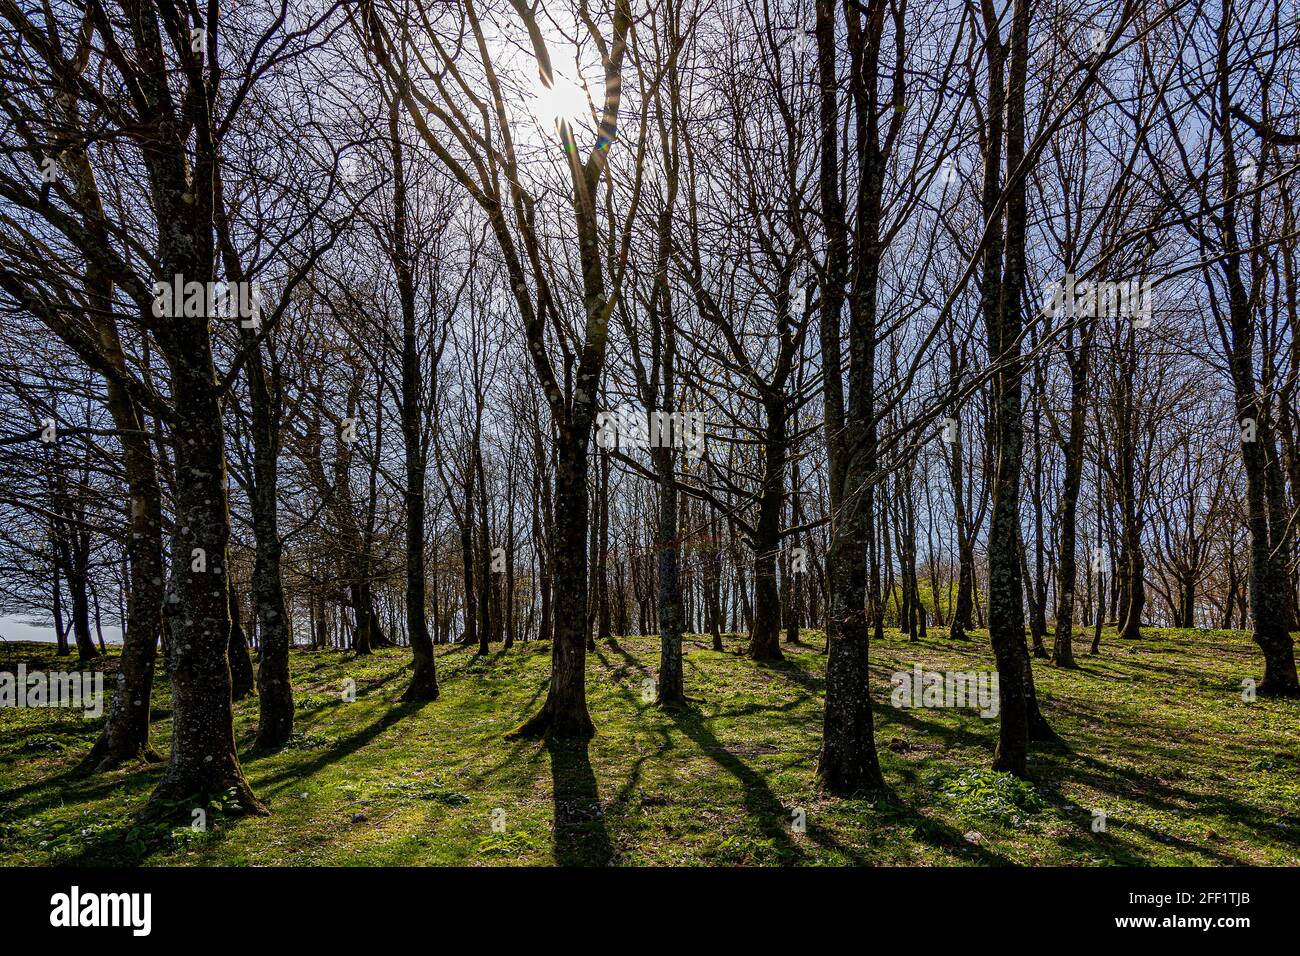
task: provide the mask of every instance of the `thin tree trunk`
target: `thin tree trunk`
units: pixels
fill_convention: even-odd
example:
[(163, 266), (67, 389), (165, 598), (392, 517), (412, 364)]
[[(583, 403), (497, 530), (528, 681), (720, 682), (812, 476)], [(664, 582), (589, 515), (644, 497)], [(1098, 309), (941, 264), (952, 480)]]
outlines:
[(404, 445), (406, 522), (405, 531), (406, 570), (405, 604), (407, 639), (412, 650), (413, 670), (411, 681), (402, 696), (403, 701), (432, 701), (439, 696), (433, 645), (428, 626), (425, 569), (425, 491), (427, 468), (426, 450), (422, 435), (420, 407), (423, 384), (416, 326), (416, 293), (407, 240), (407, 193), (402, 145), (398, 124), (398, 104), (395, 98), (389, 104), (389, 139), (394, 181), (393, 234), (392, 263), (395, 270), (403, 323), (400, 421)]

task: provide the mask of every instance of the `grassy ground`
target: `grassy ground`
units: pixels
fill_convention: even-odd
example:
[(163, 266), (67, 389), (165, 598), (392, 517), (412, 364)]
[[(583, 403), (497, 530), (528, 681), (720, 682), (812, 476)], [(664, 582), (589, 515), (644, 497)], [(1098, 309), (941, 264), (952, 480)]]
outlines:
[[(265, 818), (212, 818), (209, 831), (144, 829), (133, 821), (161, 770), (144, 766), (82, 779), (71, 772), (93, 740), (99, 722), (61, 711), (0, 709), (0, 865), (142, 863), (159, 865), (822, 864), (1022, 864), (1137, 865), (1300, 864), (1300, 701), (1242, 701), (1242, 680), (1261, 670), (1256, 648), (1240, 633), (1153, 630), (1147, 640), (1120, 646), (1108, 632), (1099, 657), (1080, 656), (1081, 670), (1066, 673), (1038, 661), (1035, 675), (1044, 711), (1065, 742), (1033, 752), (1030, 785), (988, 771), (997, 725), (969, 709), (896, 709), (889, 704), (890, 674), (918, 662), (931, 671), (991, 669), (985, 634), (960, 647), (939, 637), (912, 644), (894, 634), (872, 647), (879, 756), (894, 795), (874, 802), (823, 798), (812, 786), (822, 712), (824, 658), (820, 633), (806, 632), (782, 665), (758, 665), (740, 656), (738, 640), (719, 654), (690, 639), (686, 675), (690, 709), (666, 714), (643, 699), (657, 664), (657, 639), (638, 637), (603, 643), (589, 659), (589, 704), (599, 732), (587, 748), (503, 739), (543, 699), (550, 658), (546, 645), (524, 645), (479, 660), (462, 648), (440, 648), (441, 700), (420, 706), (398, 702), (408, 671), (406, 650), (388, 650), (361, 661), (341, 652), (293, 652), (298, 731), (289, 747), (272, 754), (243, 753), (245, 772), (273, 814)], [(0, 670), (58, 668), (47, 645), (0, 643)], [(165, 678), (155, 693), (154, 746), (165, 752), (170, 730)], [(240, 747), (250, 746), (258, 707), (252, 698), (236, 706)], [(348, 677), (356, 680), (356, 702), (342, 700)], [(1106, 813), (1105, 832), (1093, 832), (1094, 810)]]

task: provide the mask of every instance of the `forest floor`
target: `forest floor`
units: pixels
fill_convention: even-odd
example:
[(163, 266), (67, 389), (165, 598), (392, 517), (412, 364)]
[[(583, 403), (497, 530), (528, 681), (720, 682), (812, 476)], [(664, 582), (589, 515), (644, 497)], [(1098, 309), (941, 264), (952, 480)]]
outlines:
[[(1257, 649), (1242, 632), (1151, 630), (1145, 640), (1119, 645), (1108, 630), (1098, 657), (1078, 646), (1080, 670), (1064, 671), (1036, 660), (1035, 675), (1042, 708), (1064, 742), (1033, 749), (1030, 784), (989, 771), (998, 725), (971, 709), (898, 709), (890, 705), (890, 675), (918, 663), (930, 671), (992, 669), (985, 633), (958, 645), (937, 631), (916, 644), (892, 632), (871, 647), (877, 740), (891, 796), (872, 801), (819, 796), (813, 778), (821, 732), (824, 662), (821, 633), (806, 631), (781, 664), (759, 665), (739, 655), (743, 643), (730, 636), (723, 654), (692, 636), (686, 657), (687, 710), (665, 713), (642, 699), (657, 667), (657, 637), (618, 638), (589, 655), (587, 692), (598, 735), (585, 747), (504, 738), (544, 699), (550, 646), (530, 643), (480, 658), (461, 646), (437, 649), (441, 699), (419, 706), (398, 701), (409, 672), (409, 650), (392, 648), (361, 660), (346, 652), (296, 650), (291, 654), (298, 729), (288, 747), (268, 755), (251, 752), (257, 698), (236, 704), (236, 728), (246, 773), (270, 817), (213, 817), (208, 830), (144, 828), (134, 822), (162, 768), (146, 764), (90, 778), (72, 773), (101, 723), (67, 711), (0, 708), (0, 865), (95, 864), (200, 865), (780, 864), (1041, 865), (1300, 865), (1300, 701), (1243, 700), (1242, 681), (1261, 672)], [(56, 661), (49, 645), (0, 643), (0, 670), (74, 670), (76, 662)], [(154, 697), (154, 747), (165, 754), (170, 734), (166, 678), (160, 675)], [(346, 679), (356, 681), (355, 703), (342, 699)], [(1105, 830), (1094, 832), (1095, 811), (1105, 812)]]

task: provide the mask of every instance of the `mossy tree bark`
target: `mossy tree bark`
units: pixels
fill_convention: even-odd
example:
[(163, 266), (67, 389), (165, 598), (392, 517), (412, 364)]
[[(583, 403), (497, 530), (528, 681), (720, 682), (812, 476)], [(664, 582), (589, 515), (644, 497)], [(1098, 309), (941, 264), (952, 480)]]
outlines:
[[(963, 431), (959, 411), (953, 411), (955, 424), (950, 445), (949, 463), (954, 507), (954, 526), (957, 540), (958, 562), (958, 575), (954, 605), (949, 626), (949, 637), (954, 640), (964, 641), (968, 639), (967, 631), (973, 628), (974, 557), (973, 532), (970, 527), (966, 497)], [(949, 380), (956, 382), (960, 373), (961, 359), (958, 352), (957, 336), (953, 335), (949, 343)]]
[[(172, 697), (172, 748), (168, 765), (146, 808), (146, 815), (174, 814), (174, 802), (220, 800), (252, 812), (266, 812), (246, 782), (235, 747), (228, 652), (230, 637), (228, 543), (230, 528), (221, 387), (215, 372), (209, 316), (174, 316), (154, 320), (169, 371), (174, 409), (172, 433), (175, 455), (173, 566), (167, 599), (172, 606), (169, 663)], [(182, 115), (175, 102), (158, 20), (147, 14), (132, 18), (141, 114), (151, 118), (144, 160), (150, 175), (154, 213), (160, 228), (158, 247), (162, 276), (209, 283), (214, 275), (214, 204), (217, 155), (212, 112), (215, 93), (205, 72), (203, 52), (182, 47), (183, 70), (191, 84)], [(208, 32), (207, 55), (216, 62), (215, 24)], [(192, 137), (194, 161), (188, 160), (186, 141)]]
[[(1254, 362), (1258, 337), (1256, 291), (1264, 286), (1257, 270), (1272, 268), (1264, 257), (1243, 248), (1254, 245), (1249, 239), (1243, 243), (1239, 221), (1242, 217), (1259, 229), (1260, 213), (1242, 194), (1239, 148), (1233, 135), (1234, 119), (1243, 115), (1234, 102), (1230, 56), (1232, 26), (1225, 17), (1219, 28), (1215, 93), (1216, 129), (1222, 145), (1222, 210), (1217, 222), (1224, 254), (1218, 260), (1227, 299), (1226, 310), (1216, 308), (1219, 324), (1234, 391), (1246, 480), (1247, 523), (1250, 536), (1249, 598), (1256, 642), (1264, 658), (1264, 674), (1257, 687), (1258, 694), (1274, 696), (1300, 696), (1293, 640), (1289, 631), (1290, 607), (1288, 569), (1292, 544), (1292, 514), (1286, 503), (1268, 382), (1261, 390)], [(1274, 153), (1268, 158), (1278, 162), (1276, 143), (1265, 137), (1262, 151)], [(1212, 296), (1219, 286), (1206, 275)], [(1263, 201), (1255, 193), (1254, 204)], [(1261, 124), (1250, 123), (1258, 131)]]
[(773, 393), (766, 397), (764, 403), (766, 425), (763, 441), (764, 464), (757, 519), (754, 524), (752, 543), (755, 556), (754, 585), (754, 626), (750, 636), (749, 655), (757, 660), (781, 660), (780, 632), (782, 617), (777, 575), (777, 560), (781, 545), (781, 518), (785, 495), (785, 471), (787, 444), (787, 412), (783, 394)]
[(587, 617), (588, 580), (587, 575), (587, 529), (588, 507), (586, 441), (576, 450), (573, 441), (562, 436), (556, 470), (555, 551), (555, 590), (565, 598), (557, 607), (552, 655), (551, 680), (546, 699), (540, 711), (515, 731), (518, 736), (590, 737), (595, 731), (587, 709), (585, 687), (585, 663), (588, 636)]
[(1007, 169), (1015, 170), (1023, 158), (1024, 114), (1024, 83), (1028, 52), (1028, 13), (1025, 0), (1016, 0), (1010, 44), (1010, 82), (1006, 86), (1007, 56), (994, 6), (986, 0), (982, 5), (988, 85), (986, 130), (982, 131), (985, 169), (981, 195), (987, 231), (980, 303), (986, 326), (989, 359), (993, 366), (993, 432), (997, 448), (988, 552), (989, 556), (988, 624), (999, 677), (1000, 719), (999, 737), (993, 767), (1023, 777), (1027, 772), (1028, 726), (1026, 678), (1027, 659), (1019, 538), (1019, 504), (1023, 434), (1021, 419), (1020, 298), (1024, 276), (1025, 190), (1022, 177), (1009, 185), (1004, 230), (1000, 208), (1004, 133)]
[(846, 795), (884, 789), (875, 746), (869, 682), (868, 554), (875, 536), (875, 384), (876, 298), (881, 248), (879, 240), (881, 177), (886, 156), (877, 127), (877, 70), (886, 4), (872, 1), (867, 7), (865, 28), (857, 9), (845, 8), (851, 61), (850, 88), (856, 106), (858, 149), (861, 164), (849, 313), (849, 383), (847, 408), (842, 378), (841, 315), (844, 306), (848, 245), (840, 183), (838, 78), (836, 68), (836, 4), (831, 0), (817, 0), (815, 29), (819, 99), (819, 194), (826, 233), (825, 276), (821, 289), (820, 334), (825, 372), (823, 386), (828, 457), (831, 527), (827, 559), (827, 680), (822, 745), (816, 773), (820, 784), (830, 792)]

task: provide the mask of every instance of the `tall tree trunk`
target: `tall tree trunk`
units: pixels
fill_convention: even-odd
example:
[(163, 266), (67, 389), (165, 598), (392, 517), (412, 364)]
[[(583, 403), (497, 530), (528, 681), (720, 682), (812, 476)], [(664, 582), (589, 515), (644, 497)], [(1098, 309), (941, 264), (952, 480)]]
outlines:
[(64, 625), (62, 605), (62, 579), (60, 553), (61, 549), (58, 544), (58, 533), (52, 520), (49, 537), (52, 560), (52, 613), (56, 636), (57, 656), (70, 656), (71, 650), (67, 637), (69, 631)]
[[(255, 543), (255, 557), (251, 586), (255, 629), (259, 636), (259, 662), (256, 679), (259, 702), (259, 726), (255, 746), (271, 749), (283, 745), (293, 733), (294, 710), (288, 658), (292, 641), (281, 578), (282, 545), (279, 537), (277, 500), (280, 441), (277, 413), (268, 383), (261, 346), (259, 314), (253, 323), (240, 322), (240, 338), (247, 357), (246, 372), (249, 392), (254, 456), (249, 495)], [(223, 180), (219, 174), (215, 179), (216, 231), (228, 279), (239, 284), (249, 281), (231, 238), (230, 226), (226, 216)], [(240, 699), (244, 676), (241, 672), (236, 680), (236, 699)]]
[[(1034, 400), (1032, 417), (1033, 427), (1033, 466), (1032, 499), (1034, 517), (1035, 555), (1033, 586), (1026, 589), (1032, 594), (1030, 627), (1034, 657), (1046, 659), (1049, 655), (1043, 642), (1047, 633), (1046, 614), (1047, 589), (1044, 562), (1045, 542), (1043, 508), (1043, 454), (1041, 434), (1041, 398), (1046, 388), (1045, 378), (1042, 361), (1034, 363), (1034, 387), (1039, 400)], [(1025, 580), (1029, 581), (1028, 557), (1026, 553)], [(1036, 348), (1037, 342), (1036, 336), (1033, 342)]]
[[(599, 575), (599, 507), (597, 507), (597, 518), (589, 523), (589, 533), (587, 539), (588, 550), (589, 586), (586, 614), (586, 634), (587, 650), (592, 651), (596, 650), (595, 635), (599, 589), (599, 581), (593, 579)], [(598, 496), (600, 490), (598, 485), (594, 490)], [(599, 466), (597, 466), (597, 481), (599, 476)]]
[(460, 523), (460, 542), (461, 546), (464, 594), (463, 627), (462, 643), (468, 646), (479, 642), (478, 618), (479, 612), (476, 588), (473, 532), (474, 524), (474, 498), (472, 484), (467, 482), (465, 491), (464, 514)]
[(100, 656), (91, 635), (90, 624), (88, 586), (86, 574), (80, 569), (74, 570), (70, 568), (67, 575), (68, 587), (72, 605), (72, 628), (80, 662), (84, 663)]
[[(956, 587), (956, 603), (953, 611), (949, 634), (952, 640), (968, 640), (966, 631), (972, 628), (974, 563), (973, 547), (967, 525), (966, 504), (964, 494), (964, 460), (961, 423), (958, 417), (951, 450), (951, 470), (958, 557), (958, 579)], [(957, 359), (954, 351), (951, 361), (952, 370), (955, 374)]]
[(1022, 535), (1019, 545), (1019, 555), (1022, 577), (1025, 582), (1025, 598), (1028, 606), (1029, 622), (1033, 657), (1044, 658), (1048, 657), (1044, 642), (1046, 630), (1042, 610), (1038, 603), (1038, 597), (1031, 578), (1027, 557), (1027, 552)]
[(474, 442), (475, 471), (477, 487), (479, 518), (477, 567), (480, 574), (480, 582), (477, 593), (479, 605), (478, 610), (479, 619), (478, 630), (479, 641), (478, 654), (487, 655), (490, 642), (496, 638), (496, 618), (492, 611), (492, 598), (496, 577), (492, 570), (492, 548), (489, 527), (489, 519), (482, 454), (481, 435), (476, 427)]
[[(168, 667), (171, 682), (172, 745), (169, 763), (151, 798), (147, 816), (174, 813), (177, 801), (207, 800), (228, 794), (247, 812), (266, 813), (244, 777), (235, 746), (228, 651), (231, 637), (227, 556), (229, 530), (224, 433), (207, 321), (203, 318), (196, 329), (179, 329), (168, 353), (176, 411), (173, 433), (176, 458), (175, 514), (177, 527), (168, 599), (173, 605)], [(164, 274), (187, 274), (187, 269), (174, 256), (164, 255)], [(173, 188), (171, 209), (182, 209), (181, 188)], [(210, 269), (188, 269), (188, 276), (210, 277)]]
[(1075, 669), (1072, 638), (1077, 570), (1076, 549), (1078, 501), (1081, 487), (1086, 431), (1087, 396), (1086, 391), (1090, 351), (1091, 333), (1085, 330), (1076, 351), (1073, 338), (1074, 331), (1071, 327), (1067, 332), (1066, 354), (1071, 376), (1071, 398), (1068, 434), (1064, 448), (1064, 470), (1059, 509), (1059, 553), (1056, 628), (1053, 649), (1053, 658), (1056, 666)]
[(724, 650), (722, 635), (725, 613), (722, 603), (721, 571), (722, 551), (717, 528), (715, 522), (707, 550), (704, 556), (704, 586), (710, 611), (709, 629), (711, 636), (711, 649), (720, 652)]
[(421, 427), (421, 396), (423, 385), (416, 326), (416, 293), (407, 236), (407, 195), (402, 145), (398, 124), (398, 104), (395, 98), (389, 103), (389, 138), (394, 180), (394, 220), (392, 262), (396, 275), (403, 323), (400, 414), (405, 460), (406, 629), (413, 660), (412, 678), (402, 697), (404, 701), (434, 701), (439, 695), (432, 639), (428, 627), (425, 570), (425, 493), (427, 462)]
[[(670, 446), (653, 449), (652, 455), (658, 480), (658, 518), (655, 541), (658, 569), (658, 606), (660, 637), (660, 659), (656, 701), (660, 706), (675, 707), (685, 703), (682, 642), (683, 626), (683, 605), (681, 592), (677, 514), (678, 498), (675, 481), (674, 451)], [(672, 388), (672, 380), (669, 376), (667, 384)], [(672, 405), (666, 401), (668, 412)]]
[(873, 437), (876, 299), (882, 163), (875, 120), (877, 65), (885, 4), (873, 1), (870, 6), (865, 64), (861, 55), (863, 39), (856, 10), (847, 11), (852, 65), (851, 86), (857, 104), (859, 149), (865, 151), (859, 192), (857, 258), (850, 303), (848, 408), (843, 385), (840, 316), (844, 304), (846, 238), (839, 172), (835, 10), (834, 0), (816, 0), (816, 41), (819, 96), (819, 188), (822, 214), (826, 225), (826, 261), (819, 326), (824, 368), (823, 393), (829, 468), (831, 527), (828, 551), (827, 668), (823, 739), (816, 776), (830, 793), (849, 794), (884, 788), (875, 748), (869, 684), (868, 553), (874, 533), (874, 489), (871, 483), (876, 454)]
[[(804, 592), (804, 580), (806, 575), (807, 557), (806, 548), (802, 547), (804, 536), (798, 533), (793, 540), (794, 547), (798, 549), (800, 560), (797, 567), (793, 558), (786, 563), (785, 578), (789, 583), (789, 597), (786, 621), (786, 643), (798, 643), (800, 639), (800, 629), (803, 624)], [(801, 480), (798, 461), (795, 457), (791, 462), (791, 524), (796, 527), (803, 523), (803, 514), (801, 505), (800, 484)], [(794, 426), (797, 434), (798, 425), (796, 420)]]
[[(1007, 56), (1001, 43), (997, 16), (989, 0), (983, 5), (989, 94), (986, 115), (983, 207), (990, 234), (986, 249), (981, 304), (988, 332), (988, 353), (994, 368), (993, 426), (997, 447), (989, 544), (989, 631), (999, 675), (1000, 730), (993, 768), (1026, 777), (1029, 730), (1029, 662), (1025, 642), (1024, 599), (1020, 554), (1019, 511), (1023, 449), (1021, 406), (1023, 366), (1020, 353), (1021, 309), (1025, 277), (1025, 227), (1027, 216), (1025, 178), (1017, 172), (1024, 157), (1024, 103), (1029, 41), (1029, 14), (1026, 0), (1015, 0), (1011, 31), (1010, 58), (1005, 95), (1002, 85)], [(997, 223), (1001, 181), (1004, 102), (1008, 200), (1005, 206), (1005, 233)]]
[(85, 514), (75, 512), (67, 490), (60, 489), (61, 507), (65, 512), (58, 538), (71, 606), (71, 627), (80, 662), (84, 663), (98, 657), (99, 653), (91, 636), (90, 625), (88, 585), (88, 545), (85, 531), (81, 526)]
[(540, 426), (533, 431), (533, 513), (532, 526), (534, 547), (537, 559), (540, 599), (540, 611), (537, 640), (548, 641), (553, 637), (551, 562), (549, 544), (552, 540), (548, 484), (545, 479), (545, 459)]
[(1251, 544), (1249, 594), (1254, 626), (1253, 637), (1264, 657), (1264, 675), (1256, 690), (1263, 695), (1300, 696), (1293, 641), (1288, 629), (1286, 530), (1291, 518), (1282, 496), (1282, 484), (1270, 407), (1257, 388), (1254, 360), (1256, 330), (1251, 297), (1242, 276), (1242, 245), (1237, 234), (1237, 192), (1239, 179), (1235, 146), (1231, 137), (1233, 98), (1230, 85), (1225, 21), (1218, 49), (1217, 126), (1224, 138), (1223, 184), (1226, 195), (1220, 221), (1225, 251), (1221, 264), (1227, 284), (1229, 337), (1228, 360), (1234, 389), (1246, 478), (1247, 517)]
[[(79, 768), (85, 771), (106, 771), (134, 759), (159, 760), (150, 745), (150, 714), (157, 645), (162, 625), (164, 563), (162, 536), (162, 506), (156, 459), (147, 434), (144, 411), (122, 384), (129, 370), (116, 323), (111, 318), (114, 281), (91, 259), (86, 270), (86, 290), (94, 307), (88, 314), (98, 340), (108, 408), (121, 444), (129, 497), (128, 534), (126, 542), (127, 608), (123, 623), (122, 650), (115, 691), (102, 732)], [(70, 170), (83, 209), (89, 210), (85, 225), (96, 241), (107, 245), (106, 217), (88, 154), (82, 146), (76, 144), (65, 152), (62, 163)], [(62, 102), (71, 121), (77, 110), (72, 95)], [(61, 653), (67, 653), (67, 643), (55, 614)], [(55, 587), (57, 595), (58, 577), (56, 561)]]
[[(358, 656), (368, 656), (373, 652), (375, 623), (370, 591), (370, 584), (367, 576), (363, 576), (352, 584), (352, 601), (355, 623), (353, 646), (354, 653)], [(362, 573), (368, 575), (368, 571)]]
[(596, 578), (597, 629), (599, 639), (608, 641), (612, 635), (611, 624), (609, 546), (609, 490), (610, 456), (606, 451), (599, 454), (599, 480), (601, 489), (599, 503)]

